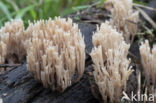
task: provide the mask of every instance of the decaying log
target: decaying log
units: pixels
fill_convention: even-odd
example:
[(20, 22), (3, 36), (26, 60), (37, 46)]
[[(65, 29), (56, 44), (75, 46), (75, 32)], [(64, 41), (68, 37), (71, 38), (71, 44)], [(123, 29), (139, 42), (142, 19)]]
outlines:
[(43, 88), (42, 84), (37, 81), (35, 81), (26, 68), (26, 63), (25, 63), (21, 66), (20, 66), (17, 68), (9, 71), (4, 74), (0, 75), (0, 95), (2, 98), (4, 103), (89, 103), (87, 102), (92, 103), (97, 102), (93, 97), (90, 90), (90, 86), (88, 81), (86, 78), (82, 78), (79, 82), (70, 87), (63, 93), (54, 92), (49, 89)]

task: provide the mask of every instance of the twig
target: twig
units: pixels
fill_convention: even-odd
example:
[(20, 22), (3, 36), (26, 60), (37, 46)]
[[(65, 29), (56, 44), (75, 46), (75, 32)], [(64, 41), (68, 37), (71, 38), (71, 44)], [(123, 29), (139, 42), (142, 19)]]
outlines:
[(133, 2), (133, 6), (141, 7), (149, 10), (156, 11), (156, 8), (154, 8), (147, 6), (142, 5), (134, 3)]
[(135, 6), (135, 7), (142, 15), (153, 27), (155, 30), (156, 28), (156, 23), (146, 14), (148, 13), (146, 13), (141, 9), (139, 7)]
[(11, 67), (17, 67), (21, 65), (22, 64), (0, 64), (0, 68), (4, 68)]
[(139, 23), (126, 19), (126, 21), (133, 24), (138, 25)]
[(139, 69), (138, 78), (138, 88), (137, 93), (141, 94), (141, 73)]
[(90, 23), (92, 23), (99, 24), (103, 21), (97, 20), (87, 20), (83, 22)]

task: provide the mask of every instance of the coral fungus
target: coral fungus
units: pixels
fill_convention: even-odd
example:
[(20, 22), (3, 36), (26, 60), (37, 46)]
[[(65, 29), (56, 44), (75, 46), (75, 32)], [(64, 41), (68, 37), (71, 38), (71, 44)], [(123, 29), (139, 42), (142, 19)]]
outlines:
[(33, 31), (32, 34), (32, 38), (26, 41), (27, 45), (27, 63), (28, 69), (30, 72), (35, 78), (43, 83), (44, 87), (49, 87), (53, 89), (51, 90), (63, 91), (74, 82), (78, 81), (82, 76), (84, 71), (85, 65), (85, 45), (84, 40), (78, 28), (78, 25), (73, 23), (71, 19), (55, 18), (55, 20), (51, 20), (51, 19), (45, 21), (43, 20), (38, 21), (33, 24), (30, 24), (31, 27), (28, 27), (27, 31)]
[(93, 42), (94, 48), (91, 53), (91, 55), (94, 65), (94, 73), (95, 81), (98, 86), (100, 92), (103, 98), (104, 102), (108, 102), (107, 98), (108, 100), (108, 97), (111, 103), (119, 101), (122, 91), (126, 89), (126, 83), (131, 73), (132, 73), (131, 66), (129, 66), (130, 62), (131, 61), (127, 59), (128, 51), (130, 45), (126, 44), (121, 33), (119, 33), (114, 29), (113, 29), (109, 23), (110, 22), (106, 22), (102, 24), (100, 28), (98, 26), (97, 31), (93, 36)]

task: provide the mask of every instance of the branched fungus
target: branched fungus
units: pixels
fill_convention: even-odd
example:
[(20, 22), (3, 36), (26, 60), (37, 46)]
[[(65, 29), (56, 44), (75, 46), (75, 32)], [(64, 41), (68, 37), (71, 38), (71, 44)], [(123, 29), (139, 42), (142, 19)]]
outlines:
[(20, 62), (25, 59), (24, 58), (26, 55), (26, 50), (24, 48), (24, 38), (25, 40), (24, 31), (24, 25), (22, 20), (12, 20), (11, 22), (7, 22), (4, 27), (3, 26), (0, 30), (0, 54), (1, 60), (0, 64), (4, 63), (6, 61), (9, 63), (15, 63)]
[(139, 16), (138, 13), (139, 15), (138, 11), (135, 11), (134, 13), (132, 6), (133, 5), (132, 0), (107, 0), (108, 5), (109, 4), (111, 3), (113, 7), (111, 10), (112, 14), (111, 24), (116, 27), (118, 31), (123, 33), (124, 38), (127, 43), (132, 43), (135, 35), (136, 35), (137, 31), (137, 24), (139, 20)]
[(153, 45), (153, 49), (150, 49), (149, 43), (147, 39), (145, 42), (141, 44), (140, 49), (141, 59), (144, 70), (146, 77), (148, 83), (151, 83), (149, 82), (152, 78), (152, 82), (155, 86), (156, 82), (156, 47), (154, 46)]
[(78, 28), (78, 25), (74, 24), (73, 24), (71, 19), (65, 20), (67, 19), (55, 18), (55, 20), (50, 19), (46, 21), (39, 21), (33, 24), (30, 24), (31, 28), (28, 27), (29, 31), (33, 31), (32, 34), (32, 38), (26, 41), (28, 45), (27, 48), (27, 63), (28, 69), (35, 79), (40, 81), (43, 83), (44, 87), (49, 87), (53, 89), (51, 90), (63, 91), (74, 82), (78, 81), (82, 76), (84, 71), (85, 65), (85, 47), (84, 40)]
[(94, 65), (94, 73), (95, 81), (98, 86), (100, 92), (103, 98), (104, 102), (108, 102), (108, 97), (111, 103), (119, 101), (117, 102), (119, 102), (122, 91), (126, 89), (126, 83), (129, 77), (132, 72), (131, 67), (129, 67), (130, 62), (131, 61), (127, 59), (128, 50), (130, 46), (131, 45), (126, 44), (123, 38), (122, 34), (118, 33), (115, 29), (112, 28), (108, 22), (106, 22), (102, 24), (100, 28), (97, 28), (97, 32), (93, 35), (93, 42), (94, 48), (91, 53), (91, 55)]

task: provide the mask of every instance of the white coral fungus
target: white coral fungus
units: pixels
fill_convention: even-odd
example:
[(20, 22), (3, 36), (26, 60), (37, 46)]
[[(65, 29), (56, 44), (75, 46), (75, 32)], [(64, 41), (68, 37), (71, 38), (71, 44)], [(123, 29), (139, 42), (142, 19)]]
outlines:
[(95, 81), (98, 86), (100, 92), (103, 98), (104, 102), (108, 102), (107, 98), (109, 98), (111, 102), (111, 103), (119, 101), (117, 102), (119, 102), (122, 91), (126, 89), (126, 83), (129, 77), (129, 76), (132, 72), (131, 67), (129, 67), (130, 62), (131, 61), (127, 59), (128, 50), (130, 46), (131, 45), (126, 44), (124, 40), (123, 39), (122, 34), (117, 32), (116, 30), (112, 28), (108, 22), (106, 22), (102, 24), (100, 28), (98, 26), (97, 31), (93, 36), (93, 42), (94, 48), (91, 53), (91, 55), (94, 65), (94, 73)]
[(28, 27), (27, 31), (33, 31), (32, 34), (32, 38), (26, 41), (27, 45), (27, 57), (28, 69), (30, 72), (35, 78), (43, 83), (44, 87), (49, 87), (53, 89), (51, 90), (63, 91), (69, 86), (71, 85), (73, 81), (78, 81), (82, 76), (84, 71), (85, 65), (85, 47), (84, 40), (78, 28), (78, 25), (73, 23), (71, 19), (67, 19), (55, 18), (55, 20), (51, 20), (51, 19), (45, 21), (43, 20), (38, 21), (34, 24), (30, 24), (30, 27)]

